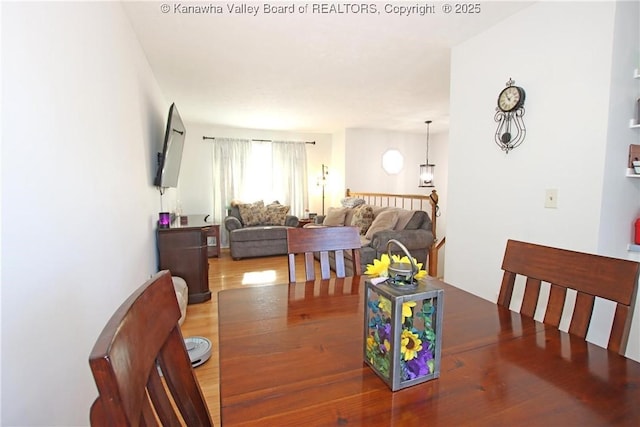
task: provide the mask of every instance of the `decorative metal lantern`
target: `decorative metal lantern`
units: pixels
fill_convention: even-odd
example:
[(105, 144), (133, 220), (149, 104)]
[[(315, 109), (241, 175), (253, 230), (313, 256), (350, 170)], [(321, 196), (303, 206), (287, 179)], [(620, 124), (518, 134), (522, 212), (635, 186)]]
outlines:
[(364, 325), (364, 360), (383, 381), (394, 391), (437, 378), (440, 374), (444, 290), (429, 285), (430, 279), (419, 279), (416, 286), (409, 289), (390, 284), (388, 280), (379, 284), (373, 284), (370, 280), (366, 280), (366, 291)]

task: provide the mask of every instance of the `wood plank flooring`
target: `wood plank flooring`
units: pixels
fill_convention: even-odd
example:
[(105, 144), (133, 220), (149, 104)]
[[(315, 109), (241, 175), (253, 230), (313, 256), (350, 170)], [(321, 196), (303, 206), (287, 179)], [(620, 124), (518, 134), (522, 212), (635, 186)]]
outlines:
[[(188, 305), (186, 318), (181, 328), (184, 337), (195, 336), (202, 336), (208, 338), (212, 343), (212, 354), (210, 360), (195, 369), (196, 374), (211, 413), (214, 424), (220, 426), (219, 390), (218, 343), (218, 304), (217, 293), (222, 290), (251, 286), (260, 286), (288, 282), (288, 264), (286, 255), (246, 259), (236, 261), (232, 260), (228, 250), (222, 249), (220, 258), (209, 258), (209, 286), (212, 293), (211, 300), (203, 303)], [(296, 263), (296, 281), (305, 281), (303, 258), (298, 255)]]

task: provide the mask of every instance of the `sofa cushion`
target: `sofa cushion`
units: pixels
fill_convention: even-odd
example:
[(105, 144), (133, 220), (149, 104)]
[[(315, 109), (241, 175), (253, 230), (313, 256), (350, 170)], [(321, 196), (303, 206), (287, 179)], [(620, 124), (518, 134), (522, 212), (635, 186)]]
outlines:
[(230, 232), (230, 240), (234, 242), (245, 242), (284, 239), (286, 242), (287, 234), (286, 230), (290, 227), (282, 226), (259, 226), (255, 227), (247, 227)]
[(247, 204), (239, 204), (238, 206), (242, 222), (244, 226), (251, 226), (260, 225), (264, 223), (265, 210), (264, 209), (264, 201), (256, 201), (258, 202)]
[(354, 209), (354, 213), (350, 223), (350, 225), (359, 227), (360, 231), (360, 235), (365, 235), (367, 231), (373, 222), (374, 218), (373, 211), (373, 207), (366, 205), (361, 205)]
[(322, 225), (329, 226), (345, 226), (345, 217), (349, 208), (340, 208), (330, 207), (324, 220)]
[(291, 208), (289, 206), (278, 204), (280, 203), (274, 203), (269, 205), (265, 208), (264, 217), (264, 225), (284, 225), (287, 214)]
[(398, 212), (398, 221), (393, 229), (398, 230), (404, 230), (413, 217), (416, 211), (407, 210), (403, 209), (399, 209)]
[(378, 216), (381, 212), (387, 211), (393, 209), (395, 209), (385, 206), (372, 206), (374, 214), (374, 218)]
[(379, 213), (375, 218), (373, 222), (367, 231), (365, 235), (366, 238), (371, 239), (376, 232), (384, 230), (393, 230), (398, 220), (398, 212), (395, 210), (386, 210)]

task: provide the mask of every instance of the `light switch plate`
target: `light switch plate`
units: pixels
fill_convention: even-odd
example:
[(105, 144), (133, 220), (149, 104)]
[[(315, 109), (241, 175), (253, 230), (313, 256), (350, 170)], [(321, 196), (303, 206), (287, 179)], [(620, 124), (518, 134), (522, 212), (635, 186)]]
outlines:
[(545, 192), (545, 202), (544, 207), (547, 208), (557, 208), (558, 206), (557, 202), (558, 198), (558, 190), (556, 189), (547, 189)]

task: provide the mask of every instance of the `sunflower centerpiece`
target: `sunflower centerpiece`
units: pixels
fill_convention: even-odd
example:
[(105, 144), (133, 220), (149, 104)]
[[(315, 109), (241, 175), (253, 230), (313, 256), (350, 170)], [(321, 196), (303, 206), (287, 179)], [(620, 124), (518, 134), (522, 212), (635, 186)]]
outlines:
[(431, 286), (432, 280), (424, 279), (427, 271), (421, 270), (422, 265), (413, 261), (417, 267), (417, 272), (412, 273), (411, 285), (407, 286), (406, 276), (399, 285), (392, 280), (381, 281), (375, 278), (388, 278), (390, 265), (394, 263), (411, 263), (410, 258), (404, 259), (396, 255), (383, 254), (380, 259), (369, 265), (365, 273), (374, 277), (366, 280), (366, 289), (364, 329), (364, 360), (383, 381), (394, 391), (439, 377), (440, 371), (441, 338), (444, 290)]

